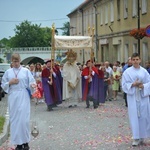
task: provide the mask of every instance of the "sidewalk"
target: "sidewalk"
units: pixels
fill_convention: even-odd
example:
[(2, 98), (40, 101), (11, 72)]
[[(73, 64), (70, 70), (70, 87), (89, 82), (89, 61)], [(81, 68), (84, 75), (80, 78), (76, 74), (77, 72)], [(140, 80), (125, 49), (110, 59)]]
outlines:
[[(50, 112), (46, 111), (46, 104), (40, 104), (36, 106), (34, 102), (31, 101), (31, 127), (33, 122), (37, 121), (37, 126), (39, 129), (39, 134), (37, 138), (31, 137), (31, 142), (29, 143), (30, 147), (30, 150), (128, 150), (132, 149), (137, 150), (150, 150), (150, 140), (146, 140), (146, 144), (135, 148), (131, 146), (132, 141), (131, 136), (131, 131), (129, 127), (128, 116), (124, 101), (122, 98), (122, 94), (119, 93), (118, 101), (108, 101), (97, 109), (93, 109), (92, 102), (89, 109), (85, 108), (86, 107), (85, 102), (80, 102), (77, 107), (72, 108), (68, 108), (68, 103), (66, 102), (53, 109), (55, 110)], [(0, 148), (0, 150), (6, 150), (11, 149), (9, 138)]]

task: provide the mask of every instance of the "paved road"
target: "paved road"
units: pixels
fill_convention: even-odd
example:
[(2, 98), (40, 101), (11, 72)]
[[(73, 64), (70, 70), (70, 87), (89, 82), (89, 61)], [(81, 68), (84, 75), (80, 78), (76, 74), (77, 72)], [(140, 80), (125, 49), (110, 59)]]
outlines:
[[(35, 103), (31, 102), (32, 107), (31, 118), (31, 126), (34, 121), (38, 122), (38, 125), (40, 133), (38, 137), (31, 139), (30, 146), (31, 150), (127, 150), (131, 149), (140, 150), (150, 150), (150, 140), (147, 140), (145, 145), (134, 148), (131, 145), (132, 142), (128, 119), (127, 109), (124, 105), (124, 101), (120, 95), (118, 101), (108, 101), (97, 109), (93, 109), (93, 107), (89, 108), (90, 109), (85, 108), (85, 102), (80, 102), (77, 107), (73, 108), (67, 108), (68, 104), (69, 103), (65, 102), (56, 108), (51, 112), (46, 111), (46, 104), (40, 104), (35, 107)], [(9, 140), (3, 144), (0, 148), (0, 150), (5, 149), (10, 149)]]

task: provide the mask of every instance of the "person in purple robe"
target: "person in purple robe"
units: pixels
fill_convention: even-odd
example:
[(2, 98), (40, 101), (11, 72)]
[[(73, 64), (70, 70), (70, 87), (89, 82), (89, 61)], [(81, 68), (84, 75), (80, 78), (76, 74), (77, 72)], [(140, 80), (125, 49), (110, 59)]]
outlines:
[(43, 91), (44, 91), (45, 101), (47, 105), (47, 109), (48, 111), (52, 111), (53, 109), (53, 107), (55, 107), (62, 102), (62, 98), (61, 93), (59, 80), (57, 76), (57, 69), (55, 67), (51, 68), (51, 62), (52, 64), (51, 60), (48, 60), (46, 63), (46, 68), (42, 70), (42, 76), (41, 74), (42, 79)]
[(55, 96), (55, 100), (57, 105), (62, 103), (62, 78), (59, 66), (56, 64), (54, 65), (54, 61), (53, 64), (54, 68), (53, 66), (53, 69), (56, 74), (56, 76), (53, 81), (56, 83), (54, 85), (56, 86), (53, 86), (55, 90), (54, 89)]
[(54, 71), (55, 69), (57, 76), (58, 81), (57, 79), (58, 83), (56, 83), (59, 95), (58, 99), (58, 103), (62, 103), (62, 91), (63, 87), (62, 89), (63, 84), (63, 80), (62, 76), (61, 69), (62, 66), (61, 66), (57, 64), (56, 63), (55, 67)]
[(93, 105), (94, 109), (98, 108), (98, 84), (96, 84), (98, 81), (98, 71), (96, 67), (94, 67), (92, 61), (89, 60), (86, 62), (86, 66), (88, 66), (84, 68), (82, 72), (82, 100), (85, 100), (86, 102), (87, 107), (85, 108), (89, 108), (90, 104), (90, 101), (93, 101)]
[(98, 105), (102, 103), (105, 103), (104, 89), (104, 73), (101, 69), (101, 64), (96, 64), (95, 66), (98, 70), (98, 82), (95, 83), (98, 84), (98, 99), (97, 97), (98, 101)]

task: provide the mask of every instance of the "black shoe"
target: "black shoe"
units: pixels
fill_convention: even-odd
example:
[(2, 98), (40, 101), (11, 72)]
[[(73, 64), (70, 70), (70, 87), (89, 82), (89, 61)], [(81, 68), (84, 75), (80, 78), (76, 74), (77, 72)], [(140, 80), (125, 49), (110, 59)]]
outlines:
[(23, 150), (29, 150), (30, 148), (28, 144), (28, 143), (24, 144), (23, 145)]
[(53, 104), (53, 107), (58, 107), (57, 104)]
[(94, 109), (97, 109), (98, 107), (99, 106), (94, 106)]
[(23, 145), (16, 145), (18, 146), (14, 149), (17, 150), (24, 150), (23, 147)]
[(48, 111), (53, 111), (53, 109), (51, 108), (49, 108)]
[(15, 150), (23, 150), (25, 149), (21, 148), (16, 147)]
[(22, 149), (24, 150), (29, 150), (30, 148), (29, 147), (25, 147), (25, 148)]
[(89, 108), (89, 105), (87, 105), (86, 108)]
[(70, 108), (74, 106), (70, 105), (67, 107)]
[(48, 111), (53, 111), (52, 105), (48, 105), (47, 108)]
[(47, 111), (53, 111), (52, 107), (51, 106), (47, 106)]
[(76, 103), (74, 106), (75, 107), (77, 107)]
[(24, 144), (24, 146), (23, 150), (29, 150), (30, 148), (28, 144)]

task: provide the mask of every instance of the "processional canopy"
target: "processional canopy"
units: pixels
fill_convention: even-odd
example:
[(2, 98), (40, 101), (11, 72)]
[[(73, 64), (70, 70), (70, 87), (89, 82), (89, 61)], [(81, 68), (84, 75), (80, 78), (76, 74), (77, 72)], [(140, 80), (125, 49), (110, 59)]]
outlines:
[(88, 48), (92, 48), (92, 37), (88, 36), (59, 36), (55, 35), (54, 40), (55, 38), (55, 48), (58, 49), (75, 49)]

